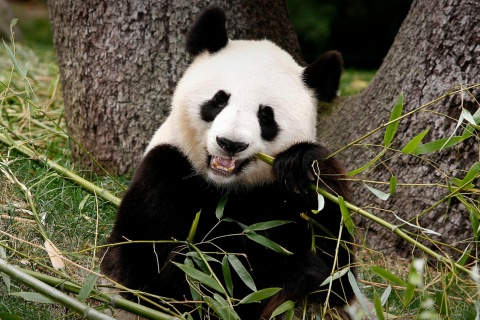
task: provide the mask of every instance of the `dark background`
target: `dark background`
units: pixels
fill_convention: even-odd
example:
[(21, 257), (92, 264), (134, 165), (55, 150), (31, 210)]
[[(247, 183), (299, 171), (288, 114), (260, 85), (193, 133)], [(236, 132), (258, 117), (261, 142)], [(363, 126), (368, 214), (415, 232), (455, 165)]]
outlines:
[(357, 69), (378, 69), (390, 47), (397, 32), (410, 7), (413, 0), (287, 0), (291, 20), (296, 30), (304, 58), (307, 63), (311, 63), (323, 52), (334, 49), (341, 51), (345, 61), (345, 67)]

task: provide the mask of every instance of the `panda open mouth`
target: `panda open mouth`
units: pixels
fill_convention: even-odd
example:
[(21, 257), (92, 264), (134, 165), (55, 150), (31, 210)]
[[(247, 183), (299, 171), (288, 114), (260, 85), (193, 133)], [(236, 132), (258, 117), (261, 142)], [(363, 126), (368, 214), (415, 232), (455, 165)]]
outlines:
[(230, 176), (238, 172), (248, 161), (244, 159), (237, 159), (229, 157), (210, 156), (210, 166), (214, 172), (226, 176)]

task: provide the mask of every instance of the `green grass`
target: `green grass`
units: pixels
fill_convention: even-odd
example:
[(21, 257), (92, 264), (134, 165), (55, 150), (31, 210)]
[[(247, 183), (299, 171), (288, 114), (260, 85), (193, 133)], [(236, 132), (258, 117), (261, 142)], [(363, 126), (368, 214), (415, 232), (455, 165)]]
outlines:
[(374, 70), (366, 70), (346, 69), (343, 73), (340, 84), (339, 95), (342, 96), (350, 96), (359, 93), (365, 89), (370, 81), (372, 80), (375, 75), (376, 71)]
[[(71, 280), (82, 285), (88, 271), (95, 266), (94, 252), (99, 244), (103, 243), (112, 225), (116, 209), (115, 205), (86, 191), (76, 183), (69, 180), (40, 161), (31, 158), (0, 141), (0, 257), (5, 258), (10, 264)], [(120, 197), (123, 190), (107, 177), (98, 177), (91, 172), (79, 169), (71, 160), (65, 128), (61, 90), (52, 48), (44, 47), (40, 51), (17, 45), (15, 55), (21, 69), (28, 62), (29, 70), (26, 78), (19, 75), (4, 47), (0, 47), (0, 134), (19, 141), (66, 168)], [(408, 303), (404, 303), (407, 287), (393, 283), (372, 271), (371, 266), (379, 266), (398, 276), (403, 282), (408, 282), (410, 261), (396, 260), (371, 251), (366, 247), (361, 247), (359, 285), (372, 301), (375, 293), (381, 296), (390, 285), (391, 291), (383, 310), (406, 319), (415, 318), (422, 310), (422, 301), (434, 301), (434, 306), (431, 310), (442, 319), (475, 319), (474, 303), (478, 303), (478, 287), (466, 273), (451, 273), (444, 262), (429, 263)], [(17, 292), (30, 291), (18, 282), (3, 275), (0, 279), (0, 318), (8, 318), (1, 314), (6, 313), (26, 319), (80, 319), (72, 311), (55, 304), (37, 304), (9, 294)], [(374, 75), (375, 71), (345, 70), (339, 93), (345, 97), (362, 91)], [(51, 261), (43, 248), (46, 236), (62, 253), (67, 261), (66, 266), (61, 272), (53, 269)], [(474, 204), (471, 210), (479, 219), (478, 202), (474, 197), (479, 191), (475, 189), (463, 194)], [(31, 212), (36, 212), (45, 223), (38, 224)], [(127, 186), (130, 176), (120, 177), (122, 184)], [(442, 296), (446, 297), (444, 307), (440, 303)]]
[[(42, 247), (45, 240), (31, 212), (35, 211), (44, 222), (43, 227), (47, 238), (57, 246), (72, 263), (65, 268), (64, 273), (70, 278), (82, 282), (86, 273), (74, 264), (90, 269), (94, 264), (94, 250), (98, 244), (103, 243), (110, 230), (116, 211), (116, 206), (90, 193), (43, 164), (0, 143), (0, 231), (0, 246), (5, 251), (8, 262), (29, 269), (52, 274), (51, 263)], [(2, 44), (0, 55), (0, 134), (7, 133), (12, 139), (23, 141), (43, 155), (64, 167), (84, 176), (97, 185), (119, 194), (123, 191), (107, 177), (96, 177), (93, 173), (80, 170), (71, 162), (63, 115), (63, 102), (60, 91), (58, 69), (55, 63), (52, 47), (44, 47), (42, 51), (33, 51), (26, 46), (17, 45), (15, 55), (22, 68), (28, 62), (29, 69), (27, 78), (23, 78), (16, 71), (8, 54)], [(9, 313), (28, 319), (73, 318), (72, 312), (57, 305), (43, 304), (33, 307), (31, 303), (7, 293), (27, 290), (13, 279), (9, 289), (4, 281), (0, 281), (0, 312)], [(31, 196), (32, 204), (28, 200), (23, 185)]]

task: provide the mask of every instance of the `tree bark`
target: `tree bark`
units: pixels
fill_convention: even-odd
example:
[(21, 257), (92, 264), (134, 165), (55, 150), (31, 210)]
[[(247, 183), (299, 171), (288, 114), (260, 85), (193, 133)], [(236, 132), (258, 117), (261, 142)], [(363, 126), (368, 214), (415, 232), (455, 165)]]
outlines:
[[(324, 142), (333, 150), (339, 149), (388, 121), (393, 106), (400, 93), (404, 94), (404, 114), (440, 97), (452, 88), (480, 82), (480, 2), (476, 0), (437, 0), (431, 1), (415, 0), (377, 74), (364, 92), (348, 99), (342, 99), (329, 116), (321, 115), (319, 121), (319, 139)], [(399, 186), (396, 194), (387, 201), (381, 201), (364, 187), (363, 183), (355, 183), (355, 196), (352, 201), (396, 225), (401, 225), (400, 221), (394, 217), (393, 213), (405, 220), (410, 219), (431, 206), (448, 194), (447, 188), (427, 184), (447, 184), (447, 175), (462, 178), (470, 167), (479, 160), (478, 139), (474, 137), (452, 148), (420, 157), (402, 154), (398, 151), (417, 134), (430, 127), (424, 142), (450, 136), (455, 131), (456, 121), (460, 115), (462, 105), (473, 114), (479, 108), (480, 92), (478, 87), (469, 94), (465, 92), (445, 99), (400, 121), (397, 135), (391, 151), (383, 157), (384, 161), (355, 178), (388, 182), (392, 174), (397, 177)], [(469, 213), (463, 205), (452, 199), (429, 211), (417, 219), (421, 226), (441, 232), (441, 236), (434, 238), (462, 249), (466, 244), (461, 242), (472, 236)], [(388, 230), (373, 222), (357, 217), (358, 225), (364, 229), (368, 246), (389, 253), (398, 253), (408, 256), (412, 253), (412, 247)], [(384, 129), (338, 154), (350, 170), (363, 166), (382, 150)], [(376, 188), (388, 192), (388, 186), (370, 184)], [(451, 254), (458, 254), (449, 248), (441, 247)], [(421, 233), (416, 229), (410, 229), (415, 233)]]
[[(73, 157), (84, 167), (92, 166), (93, 170), (99, 171), (97, 166), (92, 163), (85, 149), (103, 166), (112, 173), (121, 174), (131, 171), (139, 160), (150, 138), (168, 114), (171, 96), (175, 85), (188, 63), (188, 58), (184, 49), (185, 35), (193, 19), (209, 3), (204, 1), (157, 1), (49, 0), (48, 4), (65, 103), (65, 114), (68, 131), (73, 139), (70, 145)], [(217, 3), (225, 8), (230, 36), (237, 38), (270, 38), (291, 52), (301, 62), (299, 45), (292, 26), (289, 21), (285, 1), (279, 0), (247, 1), (217, 1)]]

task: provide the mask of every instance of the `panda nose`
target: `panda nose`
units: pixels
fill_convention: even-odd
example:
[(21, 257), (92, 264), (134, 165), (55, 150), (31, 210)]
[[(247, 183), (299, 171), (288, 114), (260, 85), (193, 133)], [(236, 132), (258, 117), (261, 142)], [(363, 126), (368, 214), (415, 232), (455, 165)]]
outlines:
[(249, 145), (249, 144), (241, 142), (232, 141), (228, 139), (220, 137), (216, 137), (217, 144), (224, 150), (230, 153), (237, 153), (242, 151), (246, 149)]

